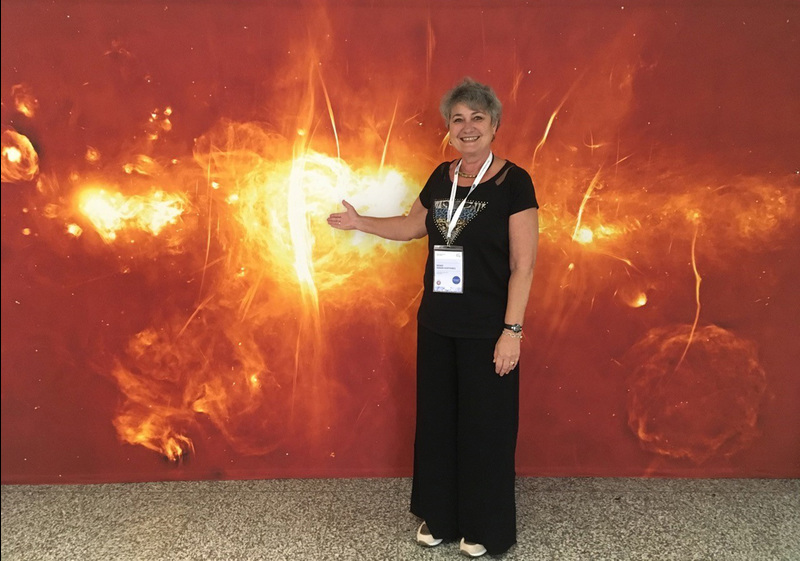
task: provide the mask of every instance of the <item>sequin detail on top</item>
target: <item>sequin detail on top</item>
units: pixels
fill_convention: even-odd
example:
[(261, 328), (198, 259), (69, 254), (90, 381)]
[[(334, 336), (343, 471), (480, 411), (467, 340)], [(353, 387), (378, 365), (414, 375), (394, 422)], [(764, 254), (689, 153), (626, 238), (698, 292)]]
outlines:
[[(486, 207), (487, 203), (483, 201), (477, 201), (468, 199), (453, 231), (451, 243), (453, 243), (464, 228), (476, 215)], [(434, 201), (433, 214), (433, 221), (437, 228), (446, 240), (448, 227), (447, 220), (449, 203), (449, 199), (437, 199)], [(461, 199), (454, 201), (456, 210), (461, 203)]]

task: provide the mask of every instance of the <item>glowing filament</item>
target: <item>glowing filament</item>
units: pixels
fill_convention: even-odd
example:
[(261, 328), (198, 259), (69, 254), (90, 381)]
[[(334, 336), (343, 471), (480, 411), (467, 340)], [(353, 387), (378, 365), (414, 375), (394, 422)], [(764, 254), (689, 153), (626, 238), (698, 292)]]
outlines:
[[(598, 181), (600, 170), (598, 170), (589, 185), (581, 203), (577, 217), (575, 229), (572, 236), (573, 241), (577, 241), (580, 243), (588, 243), (592, 241), (593, 233), (589, 229), (581, 227), (581, 223), (585, 207), (592, 194)], [(589, 236), (588, 242), (586, 240), (587, 235), (584, 230), (588, 230)]]
[(317, 306), (317, 293), (314, 281), (310, 234), (306, 210), (307, 206), (305, 194), (303, 187), (303, 177), (305, 169), (305, 158), (301, 157), (294, 160), (289, 179), (288, 208), (288, 222), (293, 253), (293, 265), (298, 280), (312, 299), (315, 309)]
[(699, 213), (695, 213), (692, 217), (695, 222), (695, 228), (691, 248), (691, 256), (692, 266), (695, 278), (695, 293), (696, 311), (695, 316), (685, 348), (675, 368), (676, 371), (680, 366), (685, 358), (688, 351), (692, 343), (698, 325), (701, 308), (700, 293), (700, 287), (702, 280), (697, 267), (696, 252), (696, 245), (699, 227), (698, 223), (699, 217)]

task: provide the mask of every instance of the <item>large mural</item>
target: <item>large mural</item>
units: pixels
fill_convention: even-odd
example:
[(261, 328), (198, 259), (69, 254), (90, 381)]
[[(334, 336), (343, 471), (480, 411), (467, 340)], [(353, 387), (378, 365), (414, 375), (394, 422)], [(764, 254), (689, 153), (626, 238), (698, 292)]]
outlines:
[(27, 2), (8, 0), (2, 7), (2, 483), (46, 483), (251, 478), (410, 475), (413, 437), (415, 327), (426, 247), (423, 240), (406, 244), (330, 229), (324, 220), (345, 198), (367, 214), (390, 215), (407, 211), (435, 165), (451, 157), (437, 104), (443, 92), (467, 75), (494, 86), (505, 107), (494, 150), (531, 172), (540, 202), (541, 243), (523, 344), (518, 474), (537, 476), (800, 477), (798, 200), (800, 196), (800, 8), (794, 3), (457, 2)]

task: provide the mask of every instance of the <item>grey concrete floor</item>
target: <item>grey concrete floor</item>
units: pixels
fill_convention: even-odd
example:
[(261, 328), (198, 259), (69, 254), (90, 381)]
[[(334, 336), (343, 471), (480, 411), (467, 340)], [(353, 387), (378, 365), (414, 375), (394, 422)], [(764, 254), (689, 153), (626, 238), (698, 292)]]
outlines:
[[(2, 560), (120, 560), (414, 560), (460, 559), (455, 541), (427, 550), (415, 544), (414, 533), (419, 521), (408, 512), (409, 478), (169, 482), (58, 486), (2, 485)], [(693, 479), (518, 478), (517, 486), (518, 518), (518, 544), (503, 556), (484, 558), (508, 560), (711, 560), (750, 561), (773, 560), (800, 561), (800, 480), (752, 479), (703, 480)]]

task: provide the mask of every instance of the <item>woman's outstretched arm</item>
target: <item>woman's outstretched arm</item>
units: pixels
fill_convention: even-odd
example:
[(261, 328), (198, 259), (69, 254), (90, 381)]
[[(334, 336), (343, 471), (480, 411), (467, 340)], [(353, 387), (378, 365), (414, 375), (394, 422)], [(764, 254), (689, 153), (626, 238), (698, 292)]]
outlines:
[(373, 217), (360, 215), (351, 204), (345, 200), (341, 201), (346, 211), (331, 214), (326, 221), (333, 228), (345, 230), (358, 230), (365, 233), (373, 234), (386, 239), (401, 241), (407, 241), (424, 237), (427, 233), (425, 223), (427, 211), (417, 197), (408, 214), (394, 217)]

